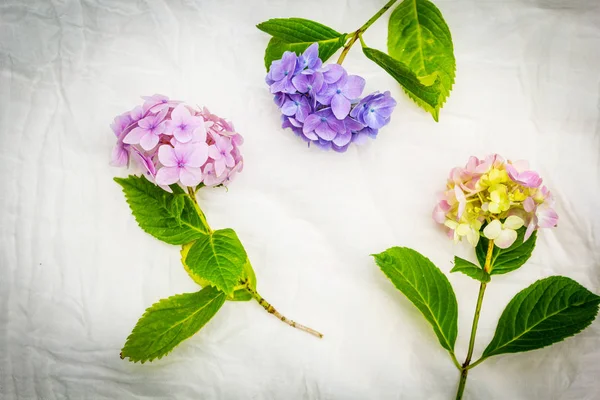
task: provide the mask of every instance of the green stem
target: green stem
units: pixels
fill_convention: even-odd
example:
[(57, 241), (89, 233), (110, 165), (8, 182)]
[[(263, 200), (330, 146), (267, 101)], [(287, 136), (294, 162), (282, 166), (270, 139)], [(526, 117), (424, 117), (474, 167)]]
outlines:
[(200, 218), (204, 224), (208, 229), (209, 233), (213, 232), (212, 231), (209, 226), (207, 222), (206, 217), (202, 211), (197, 201), (196, 194), (196, 190), (192, 187), (187, 187), (188, 194), (191, 199), (193, 202), (197, 212)]
[(311, 328), (307, 327), (292, 320), (287, 318), (280, 313), (268, 302), (254, 289), (251, 287), (249, 282), (245, 282), (246, 286), (246, 289), (253, 297), (268, 313), (272, 314), (283, 322), (297, 329), (301, 330), (322, 339), (323, 334)]
[(336, 64), (342, 64), (346, 56), (350, 49), (363, 33), (379, 18), (390, 8), (399, 0), (391, 0), (385, 4), (383, 8), (382, 8), (374, 15), (362, 26), (354, 32), (353, 32), (350, 40), (344, 47)]
[[(480, 316), (483, 299), (487, 284), (482, 282), (480, 286), (475, 312), (472, 325), (467, 356), (462, 366), (458, 389), (457, 390), (456, 400), (462, 399), (470, 366), (473, 353), (477, 329)], [(491, 267), (492, 256), (494, 245), (493, 240), (489, 240), (484, 269), (488, 273)], [(479, 360), (478, 363), (484, 360)]]

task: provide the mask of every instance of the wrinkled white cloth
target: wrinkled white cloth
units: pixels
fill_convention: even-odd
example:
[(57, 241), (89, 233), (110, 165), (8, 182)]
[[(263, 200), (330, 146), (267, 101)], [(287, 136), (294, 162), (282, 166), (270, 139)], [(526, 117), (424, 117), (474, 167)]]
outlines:
[[(364, 57), (357, 44), (343, 63), (350, 72), (367, 78), (366, 92), (390, 90), (399, 103), (390, 123), (374, 141), (339, 154), (308, 147), (280, 124), (279, 113), (264, 82), (263, 52), (269, 38), (254, 25), (271, 17), (310, 17), (345, 33), (355, 30), (384, 4), (384, 0), (294, 1), (198, 1), (4, 0), (0, 6), (0, 399), (452, 399), (460, 376), (418, 310), (384, 277), (369, 255), (395, 245), (410, 246), (430, 257), (450, 278), (459, 302), (458, 358), (464, 360), (478, 286), (464, 275), (450, 274), (453, 254), (474, 257), (465, 243), (456, 247), (431, 219), (431, 209), (451, 167), (466, 163), (469, 156), (497, 152), (510, 159), (528, 159), (555, 195), (560, 222), (556, 229), (541, 231), (533, 257), (521, 270), (494, 278), (486, 293), (474, 357), (478, 356), (492, 338), (498, 317), (512, 296), (539, 278), (557, 274), (573, 278), (596, 293), (600, 293), (600, 111), (600, 9), (597, 0), (435, 1), (451, 29), (457, 62), (457, 81), (437, 123), (408, 99), (393, 79)], [(236, 229), (253, 262), (261, 294), (285, 315), (325, 333), (322, 341), (286, 326), (253, 303), (227, 303), (205, 329), (159, 361), (142, 365), (119, 360), (119, 350), (143, 311), (158, 299), (198, 289), (180, 265), (178, 249), (155, 240), (137, 226), (113, 177), (128, 174), (107, 164), (115, 137), (108, 126), (114, 116), (142, 102), (138, 96), (156, 93), (198, 104), (232, 120), (244, 138), (245, 169), (228, 190), (202, 190), (199, 199), (213, 227)], [(600, 399), (600, 320), (581, 334), (554, 346), (528, 353), (496, 356), (471, 371), (464, 399), (540, 399), (587, 400)], [(387, 14), (364, 35), (367, 45), (385, 50)]]

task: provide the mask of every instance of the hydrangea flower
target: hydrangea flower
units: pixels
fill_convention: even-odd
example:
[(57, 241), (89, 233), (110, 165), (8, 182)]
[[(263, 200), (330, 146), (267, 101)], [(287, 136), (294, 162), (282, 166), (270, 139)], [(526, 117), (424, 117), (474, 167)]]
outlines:
[(282, 128), (289, 128), (298, 136), (307, 142), (323, 149), (332, 149), (339, 152), (344, 152), (352, 142), (359, 144), (365, 143), (368, 138), (375, 138), (381, 128), (389, 123), (392, 112), (396, 104), (389, 92), (382, 93), (376, 92), (360, 99), (365, 86), (365, 81), (362, 77), (351, 75), (339, 64), (330, 64), (324, 65), (318, 55), (318, 43), (314, 43), (305, 50), (301, 56), (289, 51), (285, 52), (280, 60), (273, 61), (265, 80), (274, 96), (274, 102), (282, 111)]
[(236, 132), (231, 123), (211, 113), (205, 108), (198, 110), (179, 101), (174, 101), (164, 96), (157, 94), (149, 97), (143, 97), (145, 102), (131, 110), (116, 117), (111, 125), (117, 141), (112, 153), (112, 164), (116, 166), (136, 166), (142, 169), (146, 178), (168, 191), (169, 185), (176, 184), (186, 187), (194, 187), (201, 183), (207, 186), (227, 185), (235, 175), (243, 170), (243, 158), (239, 148), (243, 142), (242, 136)]
[(472, 246), (476, 246), (480, 236), (483, 235), (494, 242), (497, 247), (505, 249), (511, 246), (517, 238), (517, 230), (526, 225), (524, 240), (528, 240), (535, 229), (555, 227), (559, 218), (553, 207), (553, 199), (549, 190), (543, 185), (538, 173), (530, 170), (528, 164), (523, 161), (512, 162), (503, 158), (496, 153), (482, 160), (472, 156), (464, 168), (459, 167), (451, 169), (447, 182), (446, 189), (441, 193), (432, 215), (434, 220), (448, 228), (448, 234), (457, 241), (466, 238)]

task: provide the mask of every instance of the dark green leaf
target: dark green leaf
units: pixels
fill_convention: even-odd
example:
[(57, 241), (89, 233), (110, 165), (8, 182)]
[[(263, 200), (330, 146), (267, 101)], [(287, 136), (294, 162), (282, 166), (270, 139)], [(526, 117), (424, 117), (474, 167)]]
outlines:
[(427, 85), (423, 83), (424, 79), (419, 79), (415, 74), (408, 66), (384, 53), (379, 50), (363, 47), (363, 51), (366, 56), (381, 67), (389, 74), (414, 98), (418, 98), (422, 102), (432, 107), (436, 107), (440, 93), (439, 84), (439, 80), (433, 76), (427, 77), (426, 81)]
[(319, 43), (319, 56), (324, 62), (332, 56), (339, 48), (343, 47), (346, 39), (346, 34), (342, 34), (324, 25), (314, 21), (300, 18), (289, 18), (285, 19), (271, 19), (257, 25), (257, 28), (273, 36), (268, 45), (265, 52), (265, 65), (268, 71), (273, 60), (280, 59), (285, 51), (290, 51), (300, 54), (308, 47), (315, 42)]
[(188, 243), (199, 238), (206, 236), (210, 230), (206, 224), (205, 218), (201, 211), (179, 186), (177, 192), (169, 193), (150, 182), (145, 177), (130, 176), (126, 178), (115, 178), (116, 182), (122, 186), (126, 199), (139, 226), (145, 231), (160, 240), (175, 245)]
[(580, 332), (591, 324), (598, 312), (600, 297), (592, 293), (578, 283), (571, 279), (559, 276), (553, 276), (538, 281), (517, 294), (509, 303), (500, 318), (494, 337), (484, 352), (482, 358), (504, 353), (522, 352), (541, 348), (563, 340)]
[(449, 351), (453, 351), (457, 335), (457, 323), (458, 315), (456, 298), (452, 288), (446, 276), (428, 259), (414, 250), (403, 247), (394, 247), (374, 256), (375, 260), (383, 272), (402, 293), (413, 303), (431, 324), (442, 346)]
[(192, 277), (196, 276), (200, 281), (204, 280), (230, 296), (243, 279), (248, 258), (244, 248), (233, 230), (229, 228), (215, 231), (195, 241), (192, 245), (185, 259), (184, 265), (187, 265), (188, 272)]
[(450, 31), (439, 10), (434, 4), (427, 0), (404, 0), (391, 14), (388, 27), (388, 51), (389, 55), (405, 64), (420, 78), (436, 75), (439, 79), (439, 95), (435, 104), (425, 103), (423, 99), (406, 89), (408, 95), (420, 106), (432, 114), (433, 118), (438, 121), (439, 111), (448, 96), (454, 82), (456, 65)]
[(449, 272), (460, 272), (472, 278), (481, 282), (486, 283), (490, 281), (490, 276), (483, 269), (476, 265), (470, 262), (459, 257), (455, 256), (454, 260), (455, 264), (454, 268)]
[[(527, 241), (523, 242), (524, 237), (526, 230), (526, 226), (517, 230), (518, 235), (513, 245), (506, 249), (501, 249), (495, 246), (492, 254), (492, 262), (490, 275), (504, 274), (517, 269), (523, 265), (530, 257), (535, 246), (537, 235), (535, 231)], [(489, 241), (482, 235), (476, 247), (476, 255), (481, 266), (484, 267)]]
[(213, 317), (223, 304), (225, 300), (225, 294), (213, 287), (209, 286), (198, 292), (176, 295), (159, 301), (147, 309), (130, 334), (121, 353), (121, 358), (127, 358), (131, 361), (135, 362), (139, 361), (144, 362), (163, 357), (184, 340), (195, 334)]

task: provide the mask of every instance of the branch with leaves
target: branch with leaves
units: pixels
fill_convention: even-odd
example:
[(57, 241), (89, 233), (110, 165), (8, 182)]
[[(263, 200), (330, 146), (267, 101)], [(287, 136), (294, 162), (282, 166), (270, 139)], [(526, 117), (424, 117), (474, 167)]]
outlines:
[[(440, 110), (447, 98), (454, 82), (456, 65), (450, 31), (440, 12), (434, 4), (427, 0), (404, 0), (392, 11), (388, 24), (387, 53), (368, 47), (362, 34), (399, 1), (391, 0), (353, 33), (341, 33), (318, 22), (300, 18), (276, 18), (257, 24), (257, 28), (273, 36), (267, 46), (264, 59), (268, 74), (266, 80), (275, 101), (282, 113), (282, 127), (290, 129), (309, 144), (341, 152), (345, 151), (350, 143), (362, 144), (368, 137), (375, 138), (382, 127), (388, 123), (396, 103), (389, 95), (376, 92), (365, 97), (360, 97), (365, 86), (365, 80), (359, 76), (349, 75), (341, 65), (354, 44), (360, 41), (364, 55), (378, 65), (400, 84), (407, 95), (419, 106), (428, 112), (438, 121)], [(323, 64), (340, 49), (342, 50), (336, 64)]]
[(493, 154), (482, 161), (472, 156), (465, 168), (456, 167), (452, 170), (445, 190), (433, 214), (434, 219), (445, 226), (456, 241), (466, 238), (474, 247), (477, 264), (455, 256), (453, 272), (460, 272), (479, 282), (479, 290), (466, 359), (462, 364), (458, 362), (454, 349), (457, 336), (458, 308), (456, 297), (448, 279), (431, 261), (416, 251), (405, 247), (394, 247), (374, 256), (376, 263), (397, 288), (415, 305), (432, 326), (441, 346), (448, 351), (453, 362), (460, 372), (456, 399), (460, 400), (464, 392), (469, 370), (495, 355), (535, 350), (563, 340), (580, 332), (592, 323), (598, 313), (600, 298), (570, 278), (559, 276), (552, 276), (539, 280), (517, 294), (507, 305), (498, 322), (494, 337), (477, 361), (472, 361), (476, 335), (486, 287), (494, 275), (506, 274), (523, 266), (530, 257), (535, 246), (537, 229), (557, 226), (558, 216), (553, 208), (553, 198), (537, 173), (530, 170), (525, 161), (511, 162)]
[(196, 199), (197, 191), (202, 188), (226, 186), (242, 170), (243, 162), (239, 149), (243, 140), (230, 123), (210, 113), (205, 109), (201, 111), (159, 95), (147, 97), (144, 104), (115, 118), (112, 128), (117, 138), (112, 164), (135, 167), (144, 171), (144, 177), (134, 176), (114, 179), (121, 186), (136, 221), (145, 232), (166, 243), (181, 246), (181, 261), (188, 274), (202, 289), (197, 292), (180, 294), (159, 301), (147, 309), (134, 328), (121, 352), (121, 358), (144, 362), (162, 358), (181, 342), (195, 334), (216, 314), (226, 301), (248, 301), (254, 299), (268, 312), (290, 326), (321, 338), (321, 333), (286, 318), (258, 293), (256, 277), (247, 254), (235, 231), (229, 228), (214, 230), (208, 225), (207, 220)]

